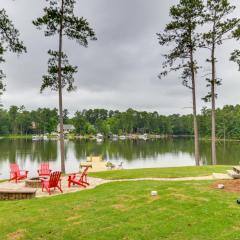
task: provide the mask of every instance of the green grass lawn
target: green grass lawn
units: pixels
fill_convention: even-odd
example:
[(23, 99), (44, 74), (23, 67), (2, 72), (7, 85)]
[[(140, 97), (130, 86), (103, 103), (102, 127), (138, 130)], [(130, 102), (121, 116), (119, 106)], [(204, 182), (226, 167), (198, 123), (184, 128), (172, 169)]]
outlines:
[(2, 135), (1, 137), (9, 139), (32, 139), (32, 135), (23, 135), (25, 134), (21, 135), (17, 135), (12, 134), (8, 135)]
[[(140, 181), (138, 182), (119, 182), (102, 185), (92, 190), (88, 190), (70, 194), (48, 198), (9, 202), (0, 202), (0, 239), (36, 240), (41, 239), (74, 240), (78, 239), (83, 240), (167, 240), (239, 240), (240, 228), (239, 216), (240, 206), (236, 204), (236, 200), (239, 194), (225, 192), (221, 190), (210, 189), (212, 181), (176, 182)], [(150, 191), (157, 190), (159, 194), (157, 197), (150, 197)]]
[(123, 179), (144, 178), (152, 177), (159, 178), (173, 178), (184, 177), (205, 176), (210, 175), (213, 173), (225, 173), (227, 169), (228, 170), (232, 168), (231, 166), (223, 166), (220, 165), (216, 166), (205, 166), (197, 167), (193, 166), (187, 167), (183, 167), (161, 168), (153, 168), (139, 169), (117, 170), (107, 171), (101, 172), (91, 173), (88, 175), (95, 177), (107, 179)]

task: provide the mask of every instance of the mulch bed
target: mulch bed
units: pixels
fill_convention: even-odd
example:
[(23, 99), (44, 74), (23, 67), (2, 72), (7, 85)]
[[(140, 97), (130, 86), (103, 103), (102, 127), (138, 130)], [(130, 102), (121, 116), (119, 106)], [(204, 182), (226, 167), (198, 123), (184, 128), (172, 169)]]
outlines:
[(219, 184), (224, 184), (224, 189), (219, 189), (220, 190), (227, 192), (240, 192), (240, 179), (236, 179), (234, 180), (223, 180), (215, 182), (211, 187), (215, 189), (218, 189), (218, 183)]

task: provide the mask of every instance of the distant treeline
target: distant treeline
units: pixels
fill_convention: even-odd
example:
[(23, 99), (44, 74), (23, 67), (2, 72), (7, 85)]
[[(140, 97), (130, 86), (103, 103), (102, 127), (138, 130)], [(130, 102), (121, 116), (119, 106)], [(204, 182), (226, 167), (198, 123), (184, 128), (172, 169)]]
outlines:
[[(101, 109), (91, 109), (89, 110), (77, 111), (74, 116), (75, 117), (70, 118), (67, 110), (64, 110), (64, 124), (72, 124), (75, 128), (75, 133), (83, 135), (101, 133), (105, 135), (114, 134), (121, 134), (136, 133), (140, 134), (145, 133), (169, 135), (193, 135), (193, 124), (192, 115), (183, 115), (175, 114), (167, 116), (161, 115), (157, 112), (135, 111), (137, 110), (129, 109), (124, 112)], [(32, 111), (28, 111), (23, 107), (11, 106), (8, 110), (0, 109), (0, 135), (15, 134), (36, 134), (51, 133), (56, 131), (58, 123), (58, 113), (57, 109), (41, 108)], [(217, 121), (217, 134), (218, 138), (224, 138), (240, 139), (240, 105), (233, 106), (231, 105), (226, 105), (221, 109), (217, 109), (216, 113)], [(198, 115), (199, 131), (200, 137), (208, 137), (211, 133), (211, 112), (208, 108), (203, 108), (200, 115)]]

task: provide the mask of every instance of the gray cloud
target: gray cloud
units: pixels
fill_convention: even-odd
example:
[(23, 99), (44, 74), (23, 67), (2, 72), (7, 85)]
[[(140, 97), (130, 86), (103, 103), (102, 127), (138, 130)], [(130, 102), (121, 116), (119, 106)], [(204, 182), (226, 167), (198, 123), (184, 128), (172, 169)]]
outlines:
[[(124, 110), (130, 107), (140, 110), (157, 111), (163, 114), (178, 113), (190, 113), (191, 109), (185, 107), (191, 106), (191, 92), (181, 84), (178, 73), (170, 74), (166, 79), (160, 80), (156, 77), (161, 70), (162, 54), (165, 50), (158, 45), (156, 33), (162, 31), (165, 25), (169, 20), (168, 12), (170, 6), (179, 1), (157, 0), (94, 0), (90, 1), (79, 0), (75, 12), (87, 18), (96, 32), (99, 41), (90, 42), (88, 49), (79, 46), (73, 41), (64, 40), (64, 49), (69, 56), (70, 62), (78, 66), (79, 71), (75, 78), (78, 90), (72, 93), (64, 93), (64, 107), (69, 109), (73, 112), (80, 109), (103, 107), (109, 109), (117, 109)], [(41, 107), (58, 107), (57, 93), (47, 91), (42, 94), (38, 93), (41, 82), (41, 77), (46, 71), (48, 58), (47, 49), (57, 49), (56, 38), (45, 38), (42, 31), (38, 31), (31, 23), (33, 19), (41, 15), (45, 1), (31, 1), (27, 0), (17, 1), (2, 0), (2, 5), (7, 11), (16, 26), (21, 32), (21, 36), (28, 48), (28, 53), (17, 57), (10, 53), (6, 55), (7, 61), (3, 67), (7, 75), (6, 83), (7, 89), (2, 100), (5, 107), (12, 105), (24, 105), (30, 109)], [(218, 53), (218, 73), (223, 79), (223, 86), (219, 88), (219, 97), (217, 101), (218, 108), (225, 104), (235, 104), (239, 103), (238, 91), (240, 84), (240, 74), (234, 64), (228, 61), (231, 50), (240, 45), (232, 42), (222, 46)], [(198, 77), (198, 111), (205, 103), (200, 100), (207, 92), (206, 84), (200, 73)], [(198, 54), (201, 59), (201, 63), (205, 65), (203, 70), (207, 68), (204, 59), (208, 56), (208, 52), (202, 52)], [(238, 4), (237, 0), (232, 3)]]

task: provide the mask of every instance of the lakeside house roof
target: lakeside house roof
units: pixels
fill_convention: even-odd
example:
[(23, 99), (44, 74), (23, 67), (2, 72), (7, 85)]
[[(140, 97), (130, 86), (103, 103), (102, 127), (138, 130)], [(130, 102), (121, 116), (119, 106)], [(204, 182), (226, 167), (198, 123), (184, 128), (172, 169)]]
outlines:
[[(64, 131), (70, 131), (75, 130), (75, 127), (73, 125), (69, 124), (64, 124), (63, 127)], [(60, 128), (60, 124), (59, 123), (57, 127), (59, 131)]]

